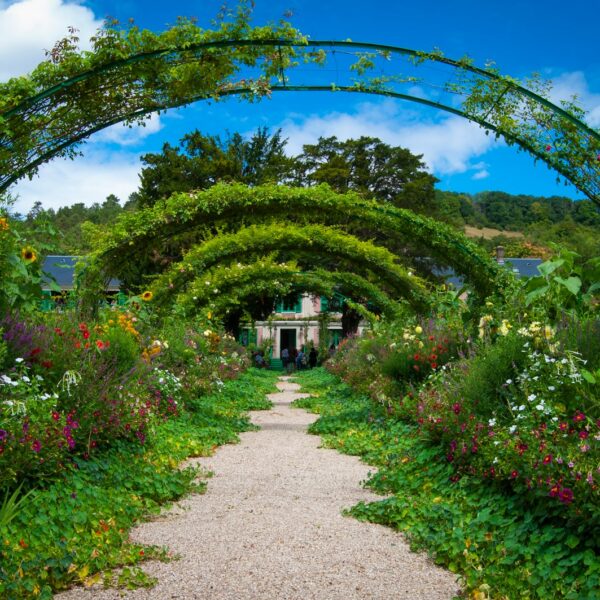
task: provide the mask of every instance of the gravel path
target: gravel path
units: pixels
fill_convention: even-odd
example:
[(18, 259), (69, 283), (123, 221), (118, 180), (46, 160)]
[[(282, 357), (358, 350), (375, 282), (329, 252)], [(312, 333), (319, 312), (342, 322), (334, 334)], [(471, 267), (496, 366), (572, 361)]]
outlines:
[(369, 469), (356, 458), (319, 448), (320, 438), (305, 434), (306, 429), (317, 417), (302, 410), (290, 408), (290, 402), (307, 394), (293, 393), (300, 387), (281, 378), (278, 387), (282, 392), (269, 395), (275, 405), (271, 410), (251, 413), (253, 422), (261, 426), (261, 431), (241, 434), (241, 444), (221, 447), (213, 457), (199, 459), (200, 465), (215, 472), (205, 494), (189, 497), (159, 520), (139, 525), (131, 535), (138, 542), (167, 546), (182, 558), (171, 563), (149, 562), (143, 568), (160, 581), (154, 588), (126, 591), (77, 588), (56, 597), (64, 600), (132, 598), (138, 599), (273, 600), (451, 599), (458, 589), (454, 575), (437, 567), (424, 555), (411, 553), (401, 535), (383, 526), (359, 522), (341, 515), (341, 510), (363, 500), (369, 501), (380, 498), (360, 487), (359, 482), (366, 478)]

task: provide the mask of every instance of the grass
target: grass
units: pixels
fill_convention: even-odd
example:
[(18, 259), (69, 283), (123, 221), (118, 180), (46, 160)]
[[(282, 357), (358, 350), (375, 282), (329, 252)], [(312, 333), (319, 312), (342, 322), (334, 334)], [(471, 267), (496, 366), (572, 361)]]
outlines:
[(21, 506), (10, 522), (0, 526), (0, 598), (51, 598), (54, 592), (80, 583), (86, 586), (103, 581), (107, 585), (132, 588), (154, 584), (137, 565), (142, 561), (150, 558), (171, 559), (167, 549), (141, 546), (128, 541), (129, 532), (135, 524), (157, 513), (165, 506), (191, 492), (203, 492), (207, 482), (198, 481), (199, 470), (193, 467), (179, 468), (180, 462), (189, 457), (211, 455), (219, 445), (238, 442), (238, 433), (253, 428), (245, 413), (249, 410), (267, 409), (272, 405), (264, 396), (273, 390), (277, 374), (251, 369), (237, 380), (227, 382), (220, 393), (202, 397), (191, 403), (183, 414), (158, 426), (145, 446), (122, 443), (88, 461), (78, 460), (63, 478), (35, 491)]
[(365, 396), (358, 395), (322, 368), (298, 374), (296, 379), (313, 397), (299, 400), (294, 404), (321, 415), (308, 431), (322, 436), (323, 445), (347, 454), (356, 455), (377, 468), (367, 482), (368, 487), (390, 497), (374, 503), (360, 503), (348, 512), (358, 519), (383, 524), (403, 532), (415, 550), (426, 550), (438, 564), (457, 574), (462, 584), (465, 596), (470, 598), (533, 599), (563, 598), (592, 600), (600, 598), (600, 562), (597, 551), (597, 533), (580, 524), (566, 523), (550, 514), (545, 509), (511, 493), (510, 489), (478, 479), (466, 477), (455, 483), (451, 481), (452, 467), (444, 458), (439, 447), (431, 444), (412, 426), (388, 417), (382, 409)]

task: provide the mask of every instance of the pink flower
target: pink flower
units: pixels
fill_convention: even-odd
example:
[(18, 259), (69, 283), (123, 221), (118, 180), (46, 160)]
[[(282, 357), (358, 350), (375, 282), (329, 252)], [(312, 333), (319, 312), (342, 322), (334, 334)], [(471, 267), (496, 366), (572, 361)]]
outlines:
[(32, 444), (32, 449), (35, 453), (39, 453), (41, 449), (41, 443), (38, 441), (40, 440), (35, 440)]
[(559, 493), (559, 500), (565, 504), (570, 504), (572, 501), (574, 497), (573, 491), (569, 488), (563, 488)]
[(458, 403), (454, 403), (452, 407), (453, 412), (458, 415), (461, 411), (461, 405)]
[(573, 418), (573, 421), (576, 422), (580, 422), (585, 420), (585, 414), (580, 411), (576, 411), (576, 413)]

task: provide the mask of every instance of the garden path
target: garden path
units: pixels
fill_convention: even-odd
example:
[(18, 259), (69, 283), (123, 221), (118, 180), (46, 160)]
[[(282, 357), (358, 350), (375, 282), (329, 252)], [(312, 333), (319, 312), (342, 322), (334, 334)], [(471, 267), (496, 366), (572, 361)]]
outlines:
[(449, 599), (459, 590), (452, 574), (437, 567), (424, 555), (412, 553), (401, 535), (386, 527), (361, 522), (341, 515), (341, 510), (360, 501), (371, 501), (379, 498), (359, 485), (370, 469), (356, 458), (319, 448), (320, 438), (305, 434), (307, 428), (317, 417), (302, 410), (289, 407), (292, 400), (307, 395), (297, 393), (299, 386), (282, 377), (278, 384), (280, 392), (270, 395), (274, 405), (271, 410), (251, 413), (252, 421), (262, 427), (260, 431), (243, 433), (239, 444), (222, 447), (210, 458), (197, 459), (203, 467), (215, 472), (205, 494), (191, 496), (157, 520), (142, 524), (133, 531), (132, 538), (142, 543), (164, 545), (182, 558), (169, 563), (148, 562), (143, 569), (158, 580), (156, 587), (128, 592), (99, 589), (74, 589), (58, 596), (61, 600), (112, 599), (125, 597), (134, 599), (277, 600)]

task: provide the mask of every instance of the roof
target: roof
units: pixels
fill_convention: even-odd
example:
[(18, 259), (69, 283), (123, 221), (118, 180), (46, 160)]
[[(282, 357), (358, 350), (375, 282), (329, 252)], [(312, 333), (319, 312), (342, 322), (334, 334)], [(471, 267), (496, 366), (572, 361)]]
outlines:
[[(544, 261), (539, 258), (505, 258), (503, 263), (499, 263), (514, 273), (519, 278), (536, 276), (540, 274), (537, 268)], [(446, 282), (451, 284), (458, 288), (462, 287), (464, 280), (462, 277), (456, 275), (452, 268), (435, 269), (433, 270), (434, 274), (444, 278)]]
[[(54, 255), (46, 256), (42, 266), (43, 276), (42, 288), (45, 290), (50, 290), (50, 281), (53, 279), (62, 290), (70, 290), (74, 288), (74, 277), (75, 265), (80, 261), (80, 257), (76, 256)], [(111, 279), (107, 287), (107, 291), (118, 291), (120, 287), (120, 281), (117, 279)]]

